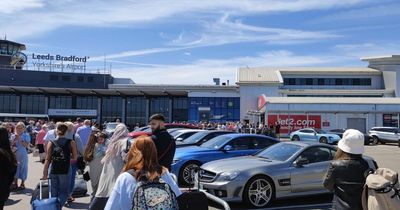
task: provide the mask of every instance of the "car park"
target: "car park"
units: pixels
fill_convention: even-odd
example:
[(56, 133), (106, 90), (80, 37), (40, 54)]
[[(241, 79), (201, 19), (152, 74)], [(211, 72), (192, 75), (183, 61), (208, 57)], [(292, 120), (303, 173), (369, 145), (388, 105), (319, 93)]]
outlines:
[(372, 138), (372, 143), (375, 144), (382, 143), (380, 144), (391, 143), (399, 143), (400, 139), (399, 129), (395, 127), (373, 127), (369, 132), (370, 137)]
[[(148, 136), (152, 135), (152, 132), (150, 126), (144, 126), (134, 131), (129, 133), (129, 135), (131, 138), (135, 138), (142, 135), (146, 135)], [(196, 126), (191, 125), (187, 124), (171, 123), (165, 123), (165, 127), (166, 129), (177, 128), (195, 129), (200, 129)]]
[(173, 138), (177, 141), (182, 141), (195, 134), (201, 130), (198, 129), (183, 129), (175, 131), (172, 133), (170, 133)]
[[(329, 133), (337, 134), (341, 139), (343, 135), (343, 133), (347, 130), (345, 129), (332, 129), (328, 131), (330, 132)], [(370, 145), (371, 141), (371, 138), (369, 134), (368, 133), (364, 133), (364, 145)]]
[(221, 135), (235, 133), (230, 131), (214, 130), (200, 130), (200, 131), (193, 135), (182, 141), (178, 141), (176, 142), (176, 146), (177, 148), (181, 147), (192, 146), (199, 146), (204, 143), (213, 138)]
[(176, 150), (172, 166), (172, 171), (178, 178), (180, 185), (189, 185), (193, 183), (193, 179), (194, 171), (198, 169), (203, 164), (212, 161), (226, 158), (250, 155), (279, 142), (279, 140), (270, 137), (252, 134), (226, 134), (215, 137), (199, 146), (193, 146), (178, 148)]
[[(261, 151), (254, 155), (227, 159), (210, 162), (202, 165), (199, 173), (200, 181), (200, 187), (210, 193), (227, 201), (243, 201), (250, 206), (259, 208), (268, 206), (275, 199), (330, 193), (323, 187), (323, 178), (327, 171), (330, 162), (334, 157), (336, 153), (336, 148), (335, 146), (309, 141), (295, 141), (291, 142), (282, 142), (271, 146)], [(373, 161), (369, 156), (364, 158)]]
[(335, 144), (341, 139), (339, 135), (333, 133), (329, 133), (319, 129), (311, 128), (304, 128), (299, 130), (295, 131), (290, 134), (290, 139), (293, 141), (316, 141), (321, 143), (330, 144)]

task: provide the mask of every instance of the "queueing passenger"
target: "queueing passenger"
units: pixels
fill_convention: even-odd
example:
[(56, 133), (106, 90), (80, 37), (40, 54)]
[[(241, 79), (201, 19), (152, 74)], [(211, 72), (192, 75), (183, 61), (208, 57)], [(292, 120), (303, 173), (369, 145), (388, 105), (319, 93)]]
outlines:
[(168, 169), (159, 164), (157, 158), (157, 151), (154, 143), (150, 137), (142, 136), (135, 139), (134, 143), (127, 156), (127, 163), (123, 169), (123, 173), (119, 175), (113, 190), (105, 208), (105, 210), (119, 210), (132, 209), (133, 199), (134, 192), (138, 182), (138, 180), (145, 180), (149, 182), (157, 182), (161, 179), (168, 184), (177, 198), (181, 193), (179, 188), (169, 173)]
[(0, 170), (0, 206), (0, 210), (3, 210), (5, 202), (7, 201), (10, 194), (10, 189), (12, 182), (13, 184), (15, 174), (17, 169), (17, 161), (15, 155), (11, 150), (8, 131), (4, 126), (0, 126), (0, 165), (6, 169), (8, 170)]
[(111, 138), (110, 138), (106, 153), (104, 157), (101, 161), (103, 168), (101, 173), (99, 182), (96, 194), (89, 207), (90, 210), (104, 209), (108, 199), (110, 196), (114, 186), (117, 178), (121, 171), (124, 166), (124, 152), (126, 148), (127, 142), (129, 139), (128, 134), (129, 132), (127, 128), (124, 124), (121, 123), (116, 126), (115, 131)]
[[(43, 175), (42, 180), (46, 180), (49, 174), (51, 184), (51, 193), (52, 197), (57, 197), (62, 207), (66, 203), (68, 196), (68, 191), (70, 183), (70, 160), (77, 160), (77, 147), (75, 141), (66, 138), (68, 127), (63, 123), (58, 123), (56, 130), (57, 139), (53, 141), (52, 139), (47, 145), (47, 154), (43, 171)], [(48, 169), (51, 162), (51, 168), (49, 173)]]
[(92, 200), (96, 194), (99, 182), (100, 176), (102, 171), (103, 165), (101, 161), (105, 155), (107, 148), (105, 143), (106, 143), (107, 134), (103, 133), (93, 132), (90, 136), (88, 144), (84, 153), (84, 159), (87, 164), (88, 164), (89, 168), (89, 173), (92, 189)]
[(365, 174), (370, 168), (368, 163), (363, 159), (362, 155), (364, 152), (364, 134), (357, 130), (349, 129), (344, 132), (342, 139), (339, 142), (337, 151), (334, 159), (331, 163), (328, 170), (323, 185), (324, 183), (325, 188), (334, 192), (333, 203), (333, 209), (348, 210), (362, 210), (361, 197), (366, 178)]
[[(18, 165), (17, 170), (12, 188), (14, 190), (24, 190), (25, 188), (25, 182), (27, 178), (28, 174), (28, 160), (27, 147), (29, 146), (30, 142), (30, 135), (26, 132), (26, 128), (24, 123), (22, 122), (18, 122), (15, 128), (15, 132), (11, 137), (11, 146), (13, 151), (15, 152)], [(19, 187), (18, 186), (18, 179), (20, 179), (21, 183)]]

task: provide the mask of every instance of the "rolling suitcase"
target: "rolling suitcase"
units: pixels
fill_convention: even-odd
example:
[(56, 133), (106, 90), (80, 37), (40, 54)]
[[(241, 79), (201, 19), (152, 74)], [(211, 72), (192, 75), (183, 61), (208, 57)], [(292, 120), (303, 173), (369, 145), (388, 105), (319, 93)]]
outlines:
[[(49, 186), (47, 182), (43, 181), (41, 181), (41, 182), (37, 184), (36, 188), (33, 190), (30, 202), (31, 205), (35, 199), (36, 200), (40, 198), (40, 194), (42, 195), (42, 199), (46, 199), (49, 198)], [(42, 193), (40, 193), (40, 184), (42, 184)]]
[(42, 179), (39, 184), (39, 199), (35, 199), (32, 203), (32, 210), (61, 210), (61, 206), (57, 197), (51, 197), (51, 182), (49, 179), (48, 184), (49, 194), (49, 198), (45, 199), (42, 196), (43, 191), (42, 190), (42, 181), (43, 183)]
[(76, 176), (74, 188), (72, 194), (72, 195), (74, 198), (81, 197), (85, 197), (87, 194), (87, 182), (82, 178), (84, 177), (78, 176), (77, 178)]

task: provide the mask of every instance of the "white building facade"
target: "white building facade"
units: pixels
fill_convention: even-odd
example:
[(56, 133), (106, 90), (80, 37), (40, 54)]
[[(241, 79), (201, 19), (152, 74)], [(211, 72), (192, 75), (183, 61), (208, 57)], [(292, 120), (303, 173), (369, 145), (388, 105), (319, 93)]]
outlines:
[(237, 83), (239, 87), (241, 111), (241, 119), (272, 124), (280, 123), (282, 135), (303, 127), (313, 127), (328, 130), (342, 128), (354, 128), (366, 133), (371, 127), (380, 126), (400, 127), (399, 115), (400, 111), (400, 56), (394, 56), (361, 59), (370, 63), (366, 68), (317, 68), (313, 67), (289, 68), (238, 68)]

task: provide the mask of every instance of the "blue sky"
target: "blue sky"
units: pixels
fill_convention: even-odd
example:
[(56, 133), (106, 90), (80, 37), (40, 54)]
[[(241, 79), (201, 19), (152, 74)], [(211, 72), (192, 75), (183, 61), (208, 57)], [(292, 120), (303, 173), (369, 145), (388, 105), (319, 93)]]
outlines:
[(233, 0), (190, 0), (149, 0), (145, 1), (129, 0), (110, 1), (104, 0), (51, 0), (0, 0), (0, 36), (7, 35), (7, 39), (24, 43), (27, 47), (27, 53), (35, 53), (89, 56), (88, 68), (103, 68), (105, 54), (107, 59), (107, 67), (112, 66), (112, 74), (117, 77), (130, 77), (137, 83), (168, 84), (212, 84), (212, 77), (219, 77), (223, 80), (235, 81), (237, 67), (247, 66), (251, 67), (268, 66), (364, 66), (368, 65), (360, 61), (360, 57), (400, 54), (400, 0)]

